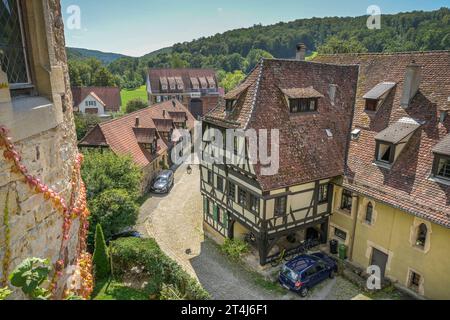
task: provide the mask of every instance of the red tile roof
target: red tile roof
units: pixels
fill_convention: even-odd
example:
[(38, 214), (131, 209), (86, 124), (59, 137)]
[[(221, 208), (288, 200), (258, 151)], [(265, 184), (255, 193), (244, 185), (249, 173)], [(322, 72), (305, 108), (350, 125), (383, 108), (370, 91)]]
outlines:
[[(156, 157), (140, 147), (138, 140), (144, 138), (141, 134), (146, 133), (154, 132), (158, 139), (158, 155), (164, 153), (168, 148), (161, 135), (157, 130), (156, 122), (163, 120), (166, 121), (173, 121), (170, 118), (170, 112), (181, 113), (185, 113), (187, 117), (186, 125), (189, 130), (193, 129), (195, 120), (188, 110), (176, 100), (160, 103), (113, 120), (101, 123), (91, 130), (79, 143), (80, 147), (90, 147), (97, 146), (110, 147), (113, 152), (123, 155), (131, 155), (135, 163), (140, 166), (144, 167), (151, 163)], [(136, 118), (139, 118), (139, 129), (136, 136), (135, 128), (136, 122)], [(145, 135), (145, 141), (150, 140)], [(147, 129), (146, 131), (141, 129)]]
[[(260, 173), (261, 169), (259, 164), (255, 166), (257, 179), (263, 191), (266, 191), (342, 175), (344, 171), (345, 153), (348, 138), (350, 134), (350, 126), (356, 89), (358, 70), (357, 66), (339, 66), (291, 60), (266, 59), (261, 62), (239, 86), (226, 97), (238, 97), (236, 106), (231, 113), (226, 112), (223, 103), (206, 115), (205, 121), (224, 127), (263, 129), (280, 129), (280, 168), (278, 174), (273, 176), (265, 176)], [(303, 114), (290, 114), (285, 97), (280, 88), (308, 88), (312, 87), (324, 97), (319, 100), (318, 112)], [(334, 103), (329, 94), (331, 87), (337, 88)], [(326, 129), (331, 129), (333, 137), (328, 137)]]
[(74, 106), (78, 106), (89, 94), (94, 93), (100, 100), (105, 106), (105, 112), (119, 112), (121, 104), (120, 88), (114, 87), (72, 87), (71, 89), (72, 91)]
[(170, 90), (170, 86), (167, 90), (162, 90), (164, 92), (190, 92), (194, 89), (199, 90), (201, 87), (208, 88), (208, 84), (207, 79), (209, 79), (215, 83), (215, 87), (217, 88), (217, 83), (216, 74), (215, 70), (211, 69), (195, 69), (184, 68), (180, 69), (150, 69), (148, 74), (152, 93), (157, 93), (161, 92), (161, 84), (161, 79), (167, 79), (163, 81), (174, 81), (178, 83), (182, 82), (184, 88), (179, 89), (177, 85), (175, 90)]
[[(344, 183), (345, 187), (387, 204), (446, 227), (450, 227), (450, 186), (430, 180), (434, 158), (432, 150), (450, 134), (450, 116), (442, 125), (439, 121), (439, 110), (447, 106), (450, 93), (450, 51), (435, 52), (384, 54), (319, 55), (314, 61), (318, 62), (347, 65), (356, 64), (360, 66), (360, 72), (353, 127), (361, 129), (360, 139), (350, 142), (348, 161)], [(390, 170), (373, 165), (375, 150), (375, 136), (402, 118), (412, 118), (423, 124), (413, 135)], [(419, 90), (407, 110), (400, 106), (406, 69), (413, 60), (422, 67), (422, 79)], [(395, 82), (398, 84), (385, 99), (384, 103), (376, 113), (366, 113), (363, 95), (383, 81)]]

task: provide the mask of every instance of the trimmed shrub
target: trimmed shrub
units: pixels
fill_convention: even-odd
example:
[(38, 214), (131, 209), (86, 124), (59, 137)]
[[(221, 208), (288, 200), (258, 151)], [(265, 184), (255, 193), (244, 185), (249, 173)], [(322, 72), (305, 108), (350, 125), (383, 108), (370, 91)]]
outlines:
[[(156, 295), (162, 298), (169, 295), (169, 291), (189, 300), (205, 300), (210, 298), (209, 294), (202, 288), (200, 284), (182, 269), (178, 264), (163, 253), (154, 239), (123, 238), (116, 241), (112, 242), (111, 253), (115, 275), (120, 279), (129, 274), (130, 270), (137, 267), (143, 269), (142, 273), (149, 281), (145, 289), (147, 294), (152, 295)], [(162, 293), (163, 287), (165, 288)]]
[(237, 239), (230, 239), (226, 238), (224, 243), (221, 247), (221, 251), (227, 255), (231, 258), (236, 260), (240, 258), (241, 256), (249, 251), (249, 248), (247, 243), (241, 240)]
[(93, 262), (96, 280), (106, 279), (110, 275), (111, 269), (110, 262), (107, 245), (106, 244), (102, 228), (100, 224), (96, 224), (95, 243), (95, 248), (93, 256)]

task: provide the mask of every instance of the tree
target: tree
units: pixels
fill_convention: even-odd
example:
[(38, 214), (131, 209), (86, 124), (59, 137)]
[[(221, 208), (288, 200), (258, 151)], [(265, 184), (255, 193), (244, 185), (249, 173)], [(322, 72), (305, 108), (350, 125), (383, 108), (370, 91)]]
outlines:
[(119, 156), (109, 151), (98, 152), (97, 150), (84, 152), (85, 159), (82, 169), (82, 175), (87, 187), (88, 202), (107, 190), (114, 189), (123, 189), (127, 191), (133, 199), (137, 199), (140, 191), (142, 174), (140, 168), (135, 165), (131, 157), (127, 156)]
[(76, 128), (77, 138), (79, 141), (86, 136), (87, 132), (94, 127), (99, 123), (100, 123), (100, 118), (95, 115), (75, 113), (74, 118)]
[(131, 113), (142, 109), (148, 107), (148, 105), (145, 101), (140, 98), (136, 98), (129, 101), (126, 106), (126, 113)]
[(102, 227), (99, 223), (96, 227), (95, 238), (95, 249), (93, 255), (93, 262), (96, 279), (99, 280), (106, 279), (110, 274), (111, 270), (109, 254), (108, 249), (106, 244)]
[(329, 54), (352, 53), (363, 53), (368, 51), (366, 47), (360, 42), (356, 39), (353, 38), (349, 40), (344, 40), (334, 36), (329, 38), (327, 42), (323, 45), (318, 47), (318, 52), (321, 54)]
[(246, 61), (247, 65), (246, 72), (249, 73), (259, 62), (262, 58), (274, 58), (273, 55), (266, 51), (261, 49), (252, 49), (247, 56)]
[[(90, 224), (93, 225), (101, 225), (103, 229), (105, 238), (109, 239), (114, 235), (124, 231), (124, 229), (134, 226), (136, 223), (138, 215), (138, 206), (135, 202), (135, 198), (128, 193), (127, 190), (121, 189), (108, 189), (95, 198), (89, 203), (91, 211)], [(92, 247), (94, 240), (94, 230), (91, 228), (88, 235), (88, 244)]]
[(228, 92), (233, 89), (245, 79), (245, 74), (240, 70), (238, 70), (232, 73), (226, 73), (224, 76), (222, 72), (222, 78), (219, 83), (220, 86), (224, 88), (226, 92)]

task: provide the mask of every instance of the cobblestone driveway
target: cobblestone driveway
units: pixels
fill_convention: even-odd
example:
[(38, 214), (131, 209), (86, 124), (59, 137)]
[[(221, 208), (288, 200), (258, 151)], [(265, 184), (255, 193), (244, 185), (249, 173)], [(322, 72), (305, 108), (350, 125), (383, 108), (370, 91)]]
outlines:
[[(194, 168), (193, 173), (188, 175), (185, 167), (180, 167), (175, 175), (175, 185), (169, 195), (163, 196), (154, 195), (145, 202), (141, 208), (138, 224), (138, 229), (143, 235), (155, 238), (162, 250), (181, 265), (188, 272), (198, 280), (214, 299), (240, 300), (247, 299), (257, 300), (276, 299), (300, 299), (297, 295), (287, 292), (283, 294), (275, 291), (270, 291), (257, 284), (253, 274), (247, 271), (239, 265), (231, 262), (219, 252), (216, 246), (209, 240), (205, 240), (202, 230), (202, 203), (200, 191), (199, 172), (198, 168)], [(312, 292), (309, 299), (350, 299), (359, 293), (355, 287), (344, 279), (337, 277), (336, 279), (326, 281)]]

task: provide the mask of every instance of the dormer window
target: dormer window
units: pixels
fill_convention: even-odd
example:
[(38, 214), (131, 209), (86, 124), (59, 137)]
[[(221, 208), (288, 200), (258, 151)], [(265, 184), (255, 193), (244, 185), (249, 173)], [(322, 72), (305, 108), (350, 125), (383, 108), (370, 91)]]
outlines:
[(420, 124), (409, 118), (404, 118), (390, 126), (375, 136), (376, 142), (375, 163), (388, 168), (394, 163), (416, 130), (420, 128)]
[(363, 96), (363, 99), (365, 99), (365, 110), (368, 111), (372, 112), (376, 112), (378, 108), (383, 102), (386, 98), (392, 89), (393, 88), (395, 87), (396, 83), (392, 82), (383, 82), (378, 84), (372, 89)]
[(450, 134), (449, 134), (433, 148), (434, 155), (433, 176), (440, 179), (444, 179), (446, 181), (450, 181)]
[(366, 99), (366, 103), (365, 110), (368, 111), (373, 111), (373, 112), (377, 111), (377, 107), (378, 107), (379, 100), (371, 99)]
[(228, 112), (232, 112), (237, 102), (237, 100), (235, 99), (226, 99), (226, 111)]
[(292, 113), (298, 113), (313, 112), (317, 111), (318, 99), (289, 99), (290, 111)]

